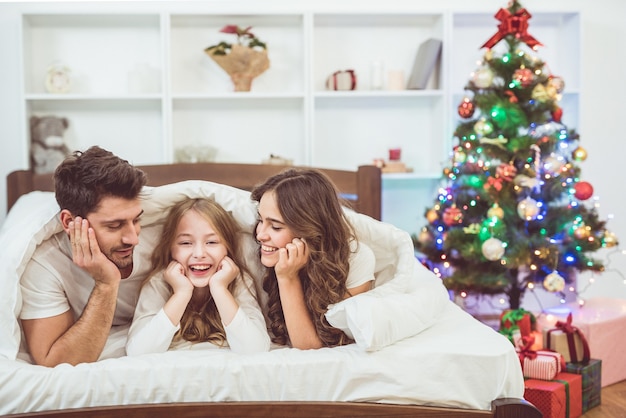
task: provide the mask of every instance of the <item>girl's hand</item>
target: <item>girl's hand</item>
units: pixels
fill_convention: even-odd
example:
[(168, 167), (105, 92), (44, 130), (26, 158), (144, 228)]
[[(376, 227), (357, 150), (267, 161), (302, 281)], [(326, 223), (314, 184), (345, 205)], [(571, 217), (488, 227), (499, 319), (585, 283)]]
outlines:
[(193, 292), (194, 287), (190, 280), (186, 277), (184, 268), (181, 264), (174, 260), (169, 263), (169, 264), (164, 273), (164, 278), (166, 282), (171, 286), (174, 293), (189, 292), (189, 293)]
[(238, 276), (240, 272), (239, 268), (230, 257), (226, 256), (220, 261), (216, 271), (210, 279), (209, 284), (210, 288), (219, 287), (227, 288), (230, 283)]
[(309, 260), (309, 250), (304, 239), (294, 238), (291, 243), (286, 244), (285, 248), (279, 249), (279, 259), (275, 267), (275, 270), (277, 277), (297, 277), (297, 273), (306, 265)]

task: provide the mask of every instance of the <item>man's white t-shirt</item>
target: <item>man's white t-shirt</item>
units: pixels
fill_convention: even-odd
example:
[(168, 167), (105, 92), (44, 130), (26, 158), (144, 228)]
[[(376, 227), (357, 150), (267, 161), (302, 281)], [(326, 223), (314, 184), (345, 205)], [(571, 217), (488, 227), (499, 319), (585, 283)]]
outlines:
[[(37, 247), (31, 259), (27, 264), (20, 281), (23, 302), (20, 319), (34, 319), (45, 318), (59, 315), (71, 309), (75, 319), (79, 318), (83, 311), (94, 287), (94, 281), (90, 274), (72, 262), (71, 244), (66, 231), (61, 231), (43, 242)], [(118, 292), (118, 298), (113, 320), (113, 326), (129, 324), (132, 320), (142, 281), (148, 274), (150, 267), (150, 255), (153, 247), (149, 245), (142, 245), (142, 235), (150, 233), (145, 228), (140, 232), (139, 244), (135, 247), (133, 257), (133, 271), (129, 277), (122, 280)]]

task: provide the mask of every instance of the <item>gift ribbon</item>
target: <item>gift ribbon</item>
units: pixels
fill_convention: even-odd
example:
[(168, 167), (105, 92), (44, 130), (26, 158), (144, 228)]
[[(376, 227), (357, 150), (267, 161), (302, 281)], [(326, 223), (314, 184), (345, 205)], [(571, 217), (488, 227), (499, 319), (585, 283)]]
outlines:
[[(575, 360), (571, 362), (578, 362), (587, 363), (590, 359), (590, 350), (586, 339), (580, 330), (576, 327), (572, 325), (572, 313), (570, 312), (565, 322), (557, 321), (554, 329), (549, 330), (547, 333), (547, 347), (551, 347), (551, 332), (559, 330), (566, 334), (569, 352), (570, 356), (570, 360)], [(582, 360), (579, 361), (574, 338), (575, 334), (579, 336), (581, 340), (583, 348), (583, 355)]]
[(561, 383), (565, 386), (566, 400), (565, 404), (566, 406), (566, 412), (565, 417), (568, 418), (570, 417), (570, 391), (569, 382), (562, 380), (556, 379), (553, 381)]
[(528, 21), (532, 15), (527, 10), (523, 8), (512, 14), (506, 9), (501, 8), (494, 16), (501, 22), (498, 26), (498, 32), (491, 37), (481, 48), (488, 48), (490, 49), (507, 35), (514, 35), (533, 49), (537, 46), (542, 46), (542, 44), (527, 32), (529, 26)]
[(529, 336), (524, 336), (521, 340), (521, 344), (518, 348), (518, 356), (520, 360), (523, 369), (524, 359), (527, 358), (531, 360), (535, 359), (538, 356), (537, 351), (531, 349), (531, 348), (535, 341), (535, 337), (531, 335)]

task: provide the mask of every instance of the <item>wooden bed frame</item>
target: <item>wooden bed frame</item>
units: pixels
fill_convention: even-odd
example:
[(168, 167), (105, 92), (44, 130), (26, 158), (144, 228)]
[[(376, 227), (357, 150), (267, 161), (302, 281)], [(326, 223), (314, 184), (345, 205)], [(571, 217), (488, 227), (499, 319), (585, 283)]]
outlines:
[[(490, 411), (451, 408), (357, 402), (225, 402), (155, 404), (96, 407), (6, 415), (6, 417), (39, 417), (58, 418), (62, 417), (91, 418), (127, 417), (136, 418), (167, 418), (172, 417), (187, 418), (210, 417), (293, 417), (297, 418), (314, 417), (410, 417), (469, 418), (473, 417), (490, 418), (542, 418), (541, 412), (526, 400), (507, 398), (494, 400)], [(207, 180), (248, 190), (269, 176), (283, 170), (286, 166), (245, 164), (199, 163), (195, 164), (182, 164), (137, 166), (147, 172), (149, 185), (156, 186), (186, 180)], [(353, 209), (377, 219), (381, 220), (381, 170), (374, 166), (360, 166), (357, 171), (321, 169), (334, 181), (341, 193), (351, 196)], [(53, 191), (52, 174), (36, 174), (28, 169), (10, 173), (7, 178), (7, 193), (9, 210), (21, 195), (35, 190)]]
[[(281, 171), (288, 167), (280, 165), (246, 164), (204, 163), (191, 164), (177, 163), (178, 164), (137, 166), (148, 174), (148, 185), (157, 186), (187, 180), (206, 180), (231, 186), (246, 190), (250, 190), (268, 177)], [(330, 176), (340, 192), (356, 199), (351, 202), (354, 210), (380, 220), (381, 218), (381, 171), (378, 167), (366, 165), (358, 167), (358, 171), (353, 171), (329, 169), (319, 169)], [(29, 170), (19, 170), (9, 174), (7, 178), (7, 206), (9, 210), (20, 196), (33, 190), (48, 191), (53, 191), (54, 187), (51, 174), (37, 174)]]

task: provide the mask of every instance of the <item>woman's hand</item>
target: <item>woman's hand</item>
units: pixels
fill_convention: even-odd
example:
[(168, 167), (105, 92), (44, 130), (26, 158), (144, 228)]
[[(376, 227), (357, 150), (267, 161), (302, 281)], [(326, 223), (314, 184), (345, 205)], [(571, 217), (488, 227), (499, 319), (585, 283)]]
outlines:
[(291, 243), (286, 244), (285, 248), (279, 249), (279, 259), (275, 267), (275, 271), (278, 278), (292, 278), (297, 277), (297, 273), (306, 265), (309, 260), (309, 250), (304, 239), (294, 238)]

